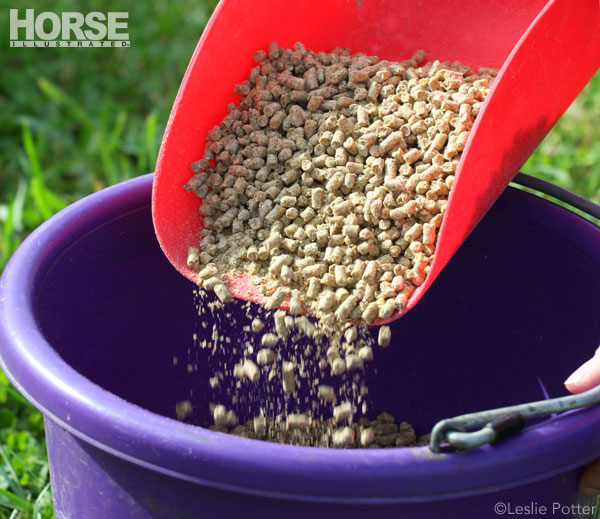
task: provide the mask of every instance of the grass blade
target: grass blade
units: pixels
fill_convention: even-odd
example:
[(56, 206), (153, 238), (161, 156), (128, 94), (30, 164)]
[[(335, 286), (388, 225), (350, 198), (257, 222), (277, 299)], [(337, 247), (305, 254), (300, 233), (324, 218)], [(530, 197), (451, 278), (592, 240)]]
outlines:
[(28, 161), (30, 171), (32, 176), (30, 185), (32, 194), (37, 207), (44, 219), (46, 219), (53, 215), (49, 207), (43, 192), (43, 176), (40, 163), (30, 127), (24, 123), (22, 126), (22, 139), (23, 145)]
[(100, 145), (100, 156), (103, 167), (108, 184), (114, 184), (119, 181), (118, 172), (113, 160), (113, 155), (110, 151), (106, 145)]
[(42, 501), (45, 495), (48, 491), (50, 488), (50, 483), (48, 483), (42, 490), (38, 496), (34, 503), (33, 509), (33, 513), (32, 515), (33, 519), (42, 519), (42, 517), (40, 511), (40, 506), (42, 505)]
[(123, 131), (125, 127), (127, 120), (127, 114), (121, 110), (117, 115), (112, 131), (111, 131), (108, 139), (109, 147), (110, 151), (114, 151), (118, 146), (122, 139)]
[(29, 502), (22, 498), (6, 490), (0, 489), (0, 507), (5, 507), (11, 509), (16, 509), (20, 511), (28, 513), (32, 511), (32, 506)]
[(22, 124), (22, 138), (23, 146), (29, 161), (30, 170), (34, 178), (42, 179), (43, 175), (41, 166), (31, 130), (30, 126), (27, 124)]
[[(11, 448), (7, 447), (10, 453), (18, 462), (22, 468), (21, 470), (30, 476), (34, 479), (38, 481), (38, 483), (43, 484), (46, 480), (45, 476), (42, 478), (38, 475), (33, 472), (33, 469), (30, 463), (25, 463)], [(44, 465), (46, 465), (45, 463), (44, 461)]]
[(76, 100), (45, 77), (40, 77), (36, 80), (40, 89), (50, 100), (55, 102), (65, 108), (73, 118), (79, 121), (86, 126), (90, 127), (93, 126), (88, 114)]
[(6, 466), (8, 470), (8, 473), (2, 465), (0, 465), (0, 475), (5, 478), (8, 482), (10, 487), (17, 496), (23, 499), (27, 498), (26, 497), (26, 492), (21, 486), (19, 482), (19, 478), (11, 462), (2, 445), (0, 445), (0, 455), (4, 461)]
[(44, 177), (36, 146), (31, 129), (28, 124), (22, 124), (22, 138), (23, 146), (26, 155), (28, 168), (31, 174), (30, 183), (30, 191), (37, 209), (44, 220), (49, 218), (56, 212), (66, 207), (66, 203), (62, 199), (47, 188), (44, 183)]
[(0, 237), (0, 256), (4, 262), (8, 260), (8, 257), (13, 253), (12, 247), (13, 225), (13, 205), (11, 204), (8, 208), (8, 213), (2, 224), (2, 233)]
[(27, 190), (27, 182), (22, 177), (19, 181), (16, 194), (11, 204), (12, 218), (12, 222), (13, 228), (15, 232), (19, 232), (23, 231), (24, 227), (22, 219), (24, 206)]
[(148, 158), (148, 166), (149, 164), (152, 170), (156, 161), (158, 151), (156, 138), (158, 123), (158, 113), (154, 110), (146, 117), (145, 126), (146, 149)]

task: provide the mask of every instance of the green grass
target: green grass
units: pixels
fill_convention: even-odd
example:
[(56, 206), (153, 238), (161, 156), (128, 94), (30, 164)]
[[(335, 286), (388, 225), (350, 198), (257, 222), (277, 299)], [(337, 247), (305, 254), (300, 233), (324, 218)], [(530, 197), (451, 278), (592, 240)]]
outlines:
[[(128, 9), (131, 49), (9, 49), (6, 41), (0, 42), (5, 47), (0, 54), (0, 240), (0, 272), (16, 248), (30, 231), (67, 204), (103, 187), (152, 170), (166, 121), (179, 84), (195, 45), (214, 5), (214, 0), (156, 0), (131, 4), (127, 7), (116, 1), (88, 1), (84, 10), (112, 11)], [(0, 519), (48, 519), (53, 517), (42, 417), (10, 384), (0, 372)], [(600, 203), (600, 74), (596, 74), (584, 91), (523, 168), (525, 172), (545, 178)], [(81, 11), (81, 3), (71, 0), (30, 0), (26, 6), (41, 11)], [(0, 25), (8, 30), (8, 8), (19, 7), (14, 1), (0, 0)]]
[(4, 374), (0, 372), (0, 517), (30, 517), (34, 519), (53, 517), (51, 498), (49, 490), (49, 480), (48, 467), (45, 452), (43, 418), (11, 385)]
[[(5, 46), (0, 55), (0, 233), (0, 273), (14, 251), (28, 233), (53, 214), (78, 198), (109, 185), (153, 170), (160, 141), (178, 87), (195, 46), (217, 0), (193, 0), (138, 2), (124, 7), (122, 1), (89, 1), (84, 5), (74, 0), (31, 0), (24, 7), (12, 1), (0, 0), (0, 24)], [(12, 386), (0, 371), (0, 519), (49, 519), (53, 517), (42, 416)], [(131, 47), (124, 49), (20, 49), (8, 47), (8, 8), (33, 8), (37, 11), (128, 11)]]
[[(27, 233), (66, 204), (103, 187), (153, 170), (163, 130), (178, 87), (194, 48), (216, 2), (212, 0), (170, 2), (166, 0), (140, 2), (129, 8), (130, 48), (62, 49), (23, 49), (6, 47), (0, 55), (0, 126), (2, 133), (0, 144), (0, 270)], [(81, 4), (72, 0), (36, 0), (26, 5), (39, 11), (80, 11)], [(85, 11), (118, 11), (124, 9), (121, 1), (86, 1)], [(8, 29), (8, 8), (19, 6), (7, 0), (0, 0), (0, 26)]]

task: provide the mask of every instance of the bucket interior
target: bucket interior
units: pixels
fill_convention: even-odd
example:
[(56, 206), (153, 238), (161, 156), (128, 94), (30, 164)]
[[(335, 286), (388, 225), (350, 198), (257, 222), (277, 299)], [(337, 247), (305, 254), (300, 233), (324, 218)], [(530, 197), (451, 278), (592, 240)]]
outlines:
[[(370, 418), (385, 410), (414, 425), (419, 435), (428, 432), (438, 420), (463, 413), (564, 395), (564, 378), (595, 351), (600, 339), (600, 262), (600, 229), (563, 209), (530, 194), (509, 188), (477, 227), (414, 310), (392, 324), (392, 343), (388, 349), (377, 348), (363, 375), (369, 390)], [(106, 218), (82, 236), (76, 236), (40, 270), (34, 291), (35, 316), (48, 342), (69, 365), (93, 382), (124, 399), (159, 414), (174, 418), (177, 402), (190, 399), (195, 412), (185, 421), (209, 426), (209, 404), (221, 398), (208, 384), (216, 360), (192, 338), (210, 339), (213, 316), (199, 318), (193, 284), (176, 272), (165, 258), (155, 238), (150, 213), (150, 190), (145, 202)], [(231, 303), (238, 318), (235, 326), (217, 313), (221, 333), (231, 336), (233, 346), (246, 317), (245, 303)], [(238, 410), (243, 421), (258, 413), (260, 401)], [(252, 391), (252, 383), (243, 383), (241, 392)]]

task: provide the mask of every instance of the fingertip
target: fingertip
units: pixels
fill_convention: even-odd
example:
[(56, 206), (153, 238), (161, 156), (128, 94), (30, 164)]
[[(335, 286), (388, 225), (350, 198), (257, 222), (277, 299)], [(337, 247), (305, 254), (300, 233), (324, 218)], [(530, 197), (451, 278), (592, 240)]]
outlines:
[(566, 381), (564, 384), (567, 390), (572, 394), (577, 394), (581, 392), (581, 390), (577, 384), (569, 383)]
[(579, 367), (574, 373), (570, 375), (564, 383), (566, 387), (571, 393), (576, 394), (590, 389), (600, 384), (600, 356), (595, 356)]

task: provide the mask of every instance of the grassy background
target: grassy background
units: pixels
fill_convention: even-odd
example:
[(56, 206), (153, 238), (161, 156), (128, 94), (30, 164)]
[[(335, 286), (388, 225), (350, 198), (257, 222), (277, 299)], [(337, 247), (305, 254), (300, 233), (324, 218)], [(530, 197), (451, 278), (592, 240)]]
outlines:
[[(116, 1), (32, 0), (23, 5), (13, 1), (0, 0), (0, 23), (3, 49), (0, 53), (0, 254), (0, 272), (12, 253), (27, 234), (55, 212), (74, 200), (108, 185), (153, 170), (160, 141), (176, 92), (194, 48), (217, 0), (157, 0), (124, 4)], [(53, 517), (42, 418), (10, 385), (4, 374), (0, 373), (0, 519), (48, 519)], [(131, 47), (122, 49), (21, 49), (8, 47), (9, 8), (33, 8), (37, 11), (128, 11)]]
[[(215, 0), (180, 0), (176, 3), (163, 0), (126, 5), (115, 1), (87, 1), (84, 8), (74, 0), (30, 0), (25, 7), (43, 11), (129, 11), (130, 49), (20, 49), (8, 48), (8, 9), (20, 6), (13, 1), (0, 0), (0, 25), (5, 35), (0, 63), (0, 272), (17, 246), (30, 231), (67, 204), (102, 187), (152, 170), (165, 124), (180, 81), (199, 36), (215, 4)], [(11, 518), (47, 519), (53, 517), (42, 418), (11, 386), (0, 371), (0, 519)], [(600, 73), (596, 75), (522, 170), (545, 178), (600, 203)]]

